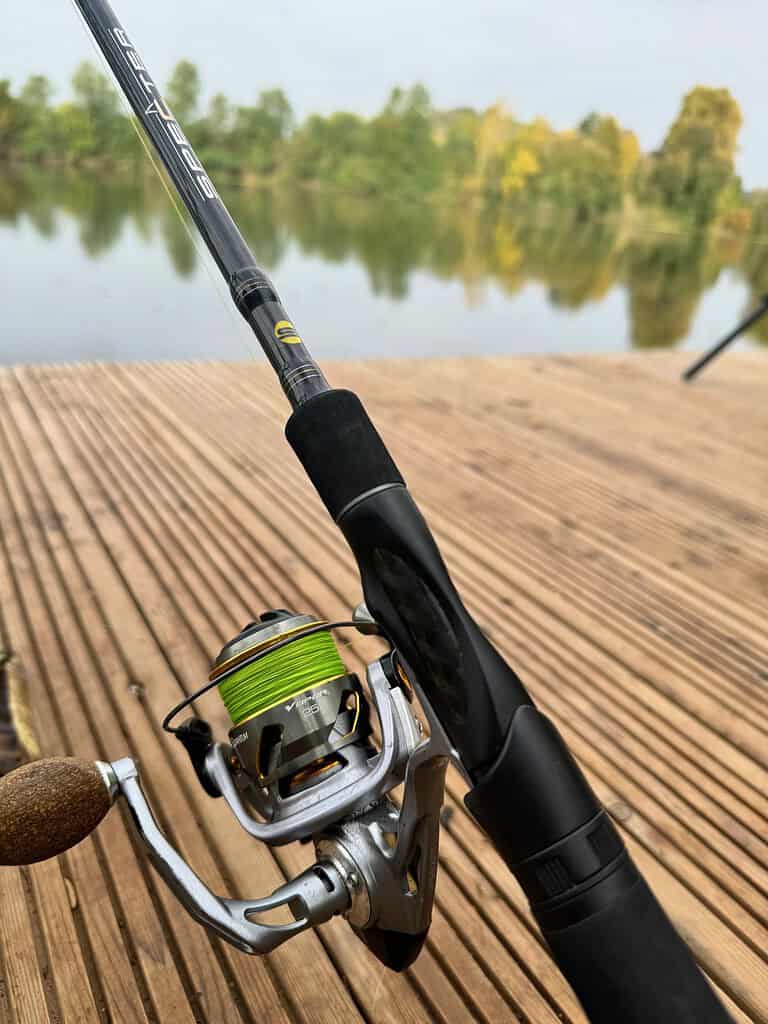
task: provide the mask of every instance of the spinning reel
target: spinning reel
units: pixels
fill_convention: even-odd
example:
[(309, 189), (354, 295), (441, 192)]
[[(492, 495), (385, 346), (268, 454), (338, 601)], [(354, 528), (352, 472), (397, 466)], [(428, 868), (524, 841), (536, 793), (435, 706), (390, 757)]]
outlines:
[[(184, 744), (201, 784), (210, 796), (224, 799), (245, 831), (271, 846), (297, 841), (313, 842), (318, 862), (269, 896), (252, 900), (223, 899), (212, 894), (160, 832), (144, 795), (135, 762), (129, 758), (100, 766), (111, 796), (124, 795), (155, 867), (191, 915), (244, 952), (265, 954), (298, 932), (341, 913), (376, 956), (390, 968), (401, 971), (416, 959), (429, 928), (436, 877), (440, 810), (448, 758), (455, 755), (422, 693), (418, 695), (430, 727), (429, 738), (413, 712), (414, 685), (394, 650), (367, 666), (367, 694), (356, 675), (347, 672), (329, 630), (351, 624), (365, 634), (379, 631), (363, 604), (350, 622), (333, 624), (282, 610), (267, 612), (244, 628), (217, 656), (207, 685), (175, 707), (162, 724)], [(227, 742), (216, 742), (207, 721), (191, 717), (174, 729), (170, 723), (182, 709), (215, 685), (233, 721)], [(293, 920), (283, 924), (267, 923), (259, 917), (285, 907)], [(400, 807), (387, 795), (402, 783), (404, 790)], [(379, 744), (373, 744), (371, 709), (378, 720)]]

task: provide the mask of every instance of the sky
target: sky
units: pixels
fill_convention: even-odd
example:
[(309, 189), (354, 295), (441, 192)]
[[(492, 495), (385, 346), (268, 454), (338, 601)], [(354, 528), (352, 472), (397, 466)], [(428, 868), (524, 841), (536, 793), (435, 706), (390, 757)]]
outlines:
[[(117, 13), (157, 82), (164, 83), (177, 60), (188, 57), (199, 66), (207, 96), (220, 90), (236, 103), (252, 102), (262, 88), (284, 87), (298, 115), (348, 108), (369, 115), (381, 106), (393, 84), (425, 83), (437, 107), (472, 106), (482, 108), (501, 99), (521, 119), (542, 115), (558, 128), (573, 126), (592, 110), (615, 114), (623, 125), (636, 131), (645, 150), (657, 148), (678, 109), (682, 95), (696, 84), (729, 87), (745, 115), (737, 166), (747, 188), (768, 186), (768, 129), (763, 111), (768, 82), (767, 43), (768, 5), (757, 0), (621, 0), (523, 0), (321, 0), (207, 0), (115, 0)], [(45, 71), (64, 98), (72, 71), (82, 59), (94, 59), (94, 50), (69, 0), (15, 5), (13, 17), (4, 20), (0, 49), (0, 75), (18, 85), (31, 73)]]

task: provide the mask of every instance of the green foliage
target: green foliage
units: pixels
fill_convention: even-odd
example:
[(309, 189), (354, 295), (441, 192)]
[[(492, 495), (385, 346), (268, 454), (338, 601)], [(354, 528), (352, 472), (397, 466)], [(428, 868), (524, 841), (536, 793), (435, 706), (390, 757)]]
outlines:
[(11, 95), (9, 80), (0, 80), (0, 156), (10, 155), (18, 140), (22, 121), (20, 102)]
[(199, 73), (195, 65), (186, 60), (181, 60), (176, 64), (166, 87), (165, 97), (172, 112), (182, 125), (186, 126), (193, 118), (197, 111), (201, 86)]
[(480, 115), (471, 108), (461, 108), (445, 112), (434, 111), (432, 118), (433, 137), (439, 148), (441, 161), (447, 179), (454, 184), (460, 183), (472, 173), (475, 166), (477, 155), (476, 144)]
[(279, 165), (282, 143), (286, 140), (293, 125), (293, 114), (291, 105), (283, 92), (280, 88), (261, 92), (257, 105), (250, 107), (239, 107), (236, 111), (233, 134), (234, 140), (241, 140), (239, 148), (245, 164), (257, 174), (272, 174)]
[(735, 179), (734, 162), (742, 119), (739, 106), (727, 89), (715, 89), (698, 86), (685, 96), (680, 112), (670, 128), (660, 151), (649, 158), (646, 170), (646, 178), (641, 194), (645, 200), (688, 215), (699, 222), (706, 222), (727, 206), (732, 205), (740, 190)]
[[(90, 132), (90, 146), (86, 152), (81, 147), (80, 154), (112, 162), (126, 156), (134, 144), (129, 120), (121, 111), (121, 103), (115, 88), (107, 77), (87, 62), (83, 62), (74, 73), (72, 80), (76, 110), (87, 119)], [(85, 134), (79, 131), (77, 137), (79, 144), (84, 144)]]
[(50, 107), (50, 101), (53, 94), (52, 86), (46, 77), (41, 75), (33, 75), (27, 81), (20, 91), (18, 99), (20, 111), (20, 129), (18, 137), (18, 148), (32, 159), (44, 158), (50, 145), (50, 140), (55, 131), (55, 116)]
[(693, 317), (704, 290), (714, 284), (722, 267), (712, 250), (707, 233), (697, 230), (683, 234), (643, 233), (632, 239), (623, 256), (623, 273), (629, 293), (633, 346), (640, 348), (667, 347), (689, 335)]
[[(46, 102), (50, 92), (45, 81), (30, 80), (25, 89), (32, 98), (27, 134), (23, 143), (25, 156), (37, 155), (42, 161), (50, 157), (71, 162), (90, 160), (108, 164), (137, 156), (137, 144), (128, 117), (122, 113), (120, 100), (110, 80), (89, 62), (82, 62), (72, 77), (73, 100), (51, 109)], [(45, 106), (41, 101), (46, 96)]]
[[(750, 206), (751, 220), (749, 233), (746, 241), (742, 263), (743, 273), (750, 290), (749, 309), (755, 307), (768, 293), (768, 191), (760, 191), (752, 196)], [(768, 344), (768, 315), (760, 319), (749, 331), (749, 336), (764, 344)]]
[(64, 103), (55, 111), (55, 129), (57, 141), (61, 152), (65, 152), (69, 161), (76, 162), (98, 154), (94, 125), (89, 116), (87, 111), (74, 103)]
[(408, 90), (394, 89), (380, 113), (370, 120), (348, 113), (336, 113), (326, 117), (313, 115), (293, 133), (285, 153), (285, 172), (301, 181), (313, 181), (365, 195), (380, 194), (427, 194), (439, 185), (442, 173), (439, 148), (434, 136), (429, 95), (423, 86), (417, 85)]

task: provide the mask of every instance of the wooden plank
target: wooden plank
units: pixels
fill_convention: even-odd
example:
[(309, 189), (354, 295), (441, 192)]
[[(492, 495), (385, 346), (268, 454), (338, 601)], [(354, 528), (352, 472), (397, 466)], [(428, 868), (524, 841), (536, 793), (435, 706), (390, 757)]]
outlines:
[(88, 978), (85, 950), (81, 947), (73, 915), (74, 907), (70, 904), (74, 894), (68, 890), (61, 869), (61, 863), (56, 860), (30, 866), (28, 873), (34, 893), (37, 914), (48, 950), (48, 960), (56, 991), (58, 1007), (63, 1024), (95, 1024), (101, 1019)]
[[(146, 983), (158, 1011), (176, 1014), (178, 1019), (184, 1021), (186, 997), (157, 921), (151, 894), (146, 891), (127, 832), (116, 827), (121, 819), (113, 813), (99, 830), (98, 842), (103, 842), (108, 856), (109, 871), (113, 873), (112, 890), (120, 889), (119, 908), (113, 911), (100, 882), (101, 867), (89, 841), (69, 855), (84, 915), (93, 932), (92, 947), (102, 970), (106, 994), (115, 996), (107, 1004), (119, 1014), (121, 1005), (136, 1021), (142, 1018), (143, 1004), (138, 983), (131, 977), (130, 956), (136, 955), (144, 970)], [(16, 467), (7, 456), (0, 469), (7, 485), (0, 489), (0, 513), (3, 523), (3, 538), (15, 572), (0, 575), (1, 595), (8, 615), (15, 615), (14, 644), (29, 665), (34, 664), (34, 649), (25, 645), (26, 627), (16, 603), (21, 595), (35, 611), (31, 626), (50, 663), (57, 666), (56, 682), (46, 677), (42, 664), (30, 675), (41, 683), (37, 690), (37, 706), (52, 706), (54, 712), (40, 736), (52, 744), (44, 753), (76, 752), (82, 756), (103, 756), (83, 726), (83, 712), (78, 700), (73, 678), (68, 674), (66, 661), (78, 653), (77, 629), (70, 630), (66, 653), (53, 629), (54, 623), (65, 622), (66, 605), (57, 603), (58, 593), (56, 576), (44, 561), (42, 571), (47, 583), (45, 592), (49, 607), (36, 585), (35, 562), (30, 560), (29, 552), (41, 557), (45, 547), (35, 529), (35, 518), (22, 506), (21, 520), (15, 517), (15, 507), (9, 497), (19, 500), (25, 491), (19, 476), (9, 476)], [(118, 921), (124, 914), (129, 925), (130, 951), (120, 955), (124, 933)], [(32, 530), (33, 544), (28, 550), (18, 527), (20, 521)], [(77, 738), (56, 734), (59, 720), (68, 725)], [(108, 733), (111, 716), (103, 715), (103, 727)], [(6, 453), (10, 451), (7, 432), (4, 436)], [(100, 937), (109, 939), (108, 945), (98, 942), (100, 928)], [(111, 974), (105, 970), (107, 963), (114, 969)], [(119, 963), (125, 969), (113, 971)], [(113, 979), (118, 983), (112, 992)], [(60, 708), (63, 716), (54, 713)]]
[[(460, 538), (467, 534), (468, 529), (457, 525), (450, 534), (445, 533), (447, 528), (444, 524), (439, 513), (429, 506), (430, 516), (438, 527), (438, 532), (449, 540), (448, 548), (450, 560), (455, 561), (457, 549), (456, 545), (461, 542)], [(483, 537), (480, 543), (474, 546), (469, 555), (472, 560), (482, 558), (483, 554), (481, 544), (488, 544), (488, 539)], [(505, 567), (504, 572), (508, 572), (510, 559), (514, 553), (510, 553), (503, 563)], [(541, 589), (545, 595), (552, 589), (551, 582), (548, 587), (545, 583)], [(707, 737), (703, 747), (709, 750), (712, 737)], [(762, 780), (755, 778), (756, 783), (760, 789), (764, 789)], [(501, 573), (499, 587), (503, 589), (505, 577)], [(741, 766), (743, 770), (748, 771), (746, 763), (742, 762)], [(686, 734), (690, 725), (686, 722), (685, 732)], [(262, 472), (260, 487), (263, 487), (263, 474)], [(483, 583), (488, 586), (487, 576)], [(517, 577), (514, 584), (519, 587)], [(562, 629), (562, 624), (558, 622), (558, 628)], [(308, 524), (307, 529), (312, 529), (312, 525)], [(270, 500), (274, 500), (274, 496), (270, 494)], [(526, 564), (525, 569), (530, 569)], [(537, 589), (536, 596), (540, 593)], [(525, 580), (524, 574), (521, 580)], [(658, 695), (654, 695), (657, 700)], [(730, 748), (727, 748), (731, 754)]]
[(0, 868), (0, 941), (8, 999), (14, 1015), (15, 1024), (39, 1024), (48, 1017), (48, 1007), (41, 968), (37, 952), (27, 889), (21, 870), (13, 868)]
[[(591, 530), (596, 515), (606, 517), (605, 495), (616, 491), (615, 516), (610, 522), (616, 540), (628, 535), (628, 526), (632, 524), (633, 555), (637, 553), (637, 531), (648, 535), (649, 553), (652, 535), (658, 545), (659, 530), (650, 531), (650, 527), (662, 523), (669, 534), (669, 522), (660, 515), (667, 510), (685, 523), (688, 535), (698, 537), (712, 531), (715, 547), (704, 548), (708, 559), (718, 555), (717, 538), (725, 548), (720, 527), (703, 504), (676, 492), (677, 473), (661, 478), (651, 453), (651, 489), (632, 472), (607, 472), (596, 447), (592, 452), (580, 452), (564, 440), (551, 437), (541, 428), (549, 423), (546, 395), (534, 409), (524, 385), (511, 384), (516, 377), (495, 375), (507, 382), (507, 389), (496, 404), (468, 402), (465, 390), (447, 393), (438, 405), (428, 400), (429, 381), (398, 380), (398, 388), (421, 398), (416, 415), (410, 416), (410, 425), (429, 426), (433, 439), (453, 430), (461, 431), (463, 451), (482, 448), (482, 470), (485, 475), (497, 461), (511, 486), (516, 481), (536, 502), (546, 498), (548, 491), (554, 494), (555, 503), (560, 503), (565, 488), (575, 506), (569, 500), (569, 515), (578, 516), (580, 494), (597, 495), (584, 519)], [(356, 372), (365, 382), (365, 394), (381, 403), (384, 409), (391, 408), (392, 368), (378, 363)], [(727, 521), (728, 537), (737, 536), (740, 545), (754, 551), (758, 541), (748, 521), (741, 529), (738, 519), (730, 515)], [(718, 559), (719, 570), (727, 572), (734, 558), (749, 571), (749, 560), (742, 562), (738, 549), (729, 544), (728, 559)], [(706, 579), (706, 566), (692, 558), (685, 560), (687, 577), (700, 571)], [(506, 409), (511, 401), (513, 410), (523, 407), (514, 420), (497, 411)], [(643, 500), (643, 495), (653, 495), (653, 501)], [(722, 578), (714, 589), (723, 589)], [(640, 502), (640, 507), (633, 518), (633, 510)]]
[[(208, 663), (204, 652), (215, 650), (221, 643), (221, 634), (214, 632), (210, 623), (197, 618), (191, 623), (184, 622), (182, 609), (178, 608), (158, 616), (159, 637), (167, 656), (171, 658), (180, 675), (187, 676), (190, 686), (196, 685), (200, 676), (207, 671)], [(295, 964), (293, 975), (297, 997), (307, 988), (299, 1003), (300, 1008), (318, 1003), (318, 999), (312, 997), (312, 992), (317, 993), (317, 974), (323, 959), (318, 960), (317, 969), (310, 974), (301, 968), (306, 964), (306, 954), (302, 955), (297, 941), (280, 951), (280, 955), (293, 957)], [(215, 810), (223, 811), (223, 818), (216, 832), (224, 847), (229, 847), (228, 834), (233, 832), (239, 838), (242, 834), (225, 810), (215, 805)], [(137, 500), (123, 493), (126, 502), (122, 506), (123, 520), (134, 524), (134, 536), (138, 536), (139, 519), (133, 519), (133, 509), (128, 507), (128, 502)], [(147, 557), (146, 565), (164, 567), (161, 553), (155, 541), (151, 542), (146, 530), (142, 534), (144, 545), (151, 544), (158, 562)], [(339, 1008), (333, 1006), (333, 988), (324, 991), (323, 1002), (329, 1020), (339, 1013)], [(226, 717), (221, 707), (215, 704), (211, 719), (222, 731), (226, 729)], [(239, 619), (231, 619), (227, 628), (232, 632), (239, 628), (245, 618), (253, 617), (253, 609), (249, 613), (244, 609)], [(358, 999), (364, 999), (370, 990), (368, 985), (361, 983), (358, 992)], [(120, 558), (128, 557), (128, 547), (123, 543)], [(144, 577), (144, 588), (154, 587), (149, 577)], [(162, 597), (158, 591), (155, 598), (159, 610)], [(144, 547), (144, 558), (149, 555), (150, 547)], [(200, 642), (208, 637), (208, 648)], [(88, 461), (91, 468), (96, 471), (95, 463)], [(201, 659), (195, 669), (195, 658)], [(255, 848), (251, 841), (249, 849)], [(126, 562), (126, 572), (130, 571)]]

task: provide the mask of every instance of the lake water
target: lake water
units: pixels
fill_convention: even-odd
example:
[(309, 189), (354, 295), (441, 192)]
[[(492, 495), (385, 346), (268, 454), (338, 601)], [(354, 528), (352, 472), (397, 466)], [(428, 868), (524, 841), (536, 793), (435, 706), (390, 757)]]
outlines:
[[(724, 239), (715, 246), (711, 239), (648, 233), (626, 237), (626, 230), (615, 224), (566, 223), (551, 215), (502, 220), (464, 209), (325, 195), (226, 189), (221, 192), (261, 264), (267, 269), (314, 356), (318, 358), (598, 352), (662, 346), (706, 347), (731, 328), (756, 299), (747, 268), (766, 261)], [(216, 269), (175, 210), (157, 178), (116, 179), (63, 173), (0, 176), (0, 364), (94, 360), (241, 359), (255, 353), (255, 339), (234, 309)]]

